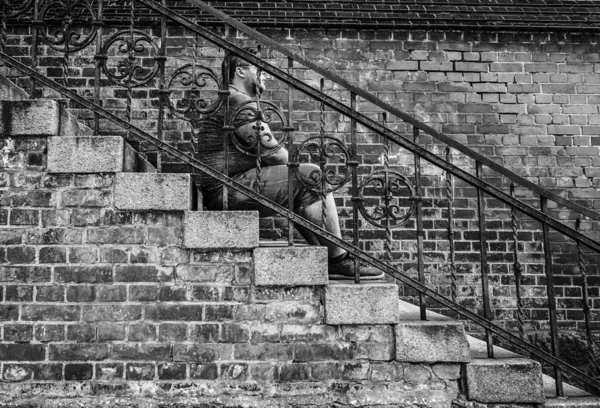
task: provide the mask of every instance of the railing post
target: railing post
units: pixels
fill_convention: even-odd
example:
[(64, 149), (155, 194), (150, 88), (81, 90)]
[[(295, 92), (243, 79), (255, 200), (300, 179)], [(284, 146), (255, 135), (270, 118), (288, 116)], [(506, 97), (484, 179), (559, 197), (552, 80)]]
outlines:
[[(551, 343), (551, 347), (552, 355), (558, 358), (560, 356), (559, 349), (559, 343), (557, 321), (556, 302), (556, 298), (554, 282), (551, 246), (549, 232), (549, 227), (547, 223), (542, 221), (542, 229), (544, 250), (545, 262), (545, 272), (547, 284), (547, 289)], [(555, 380), (555, 388), (557, 396), (563, 396), (562, 370), (558, 366), (554, 366)], [(542, 196), (540, 199), (540, 208), (543, 213), (548, 214), (548, 202), (547, 198)]]
[[(157, 136), (162, 142), (163, 138), (164, 118), (165, 97), (168, 92), (165, 88), (166, 60), (166, 51), (168, 34), (167, 29), (166, 17), (161, 14), (161, 45), (159, 51), (159, 57), (154, 59), (158, 60), (159, 66), (159, 108), (157, 126)], [(157, 151), (156, 162), (158, 173), (162, 172), (162, 155), (160, 151)], [(166, 7), (166, 0), (162, 0), (162, 5)], [(192, 138), (194, 137), (194, 133), (192, 130)], [(191, 124), (192, 129), (193, 131), (193, 124)]]
[[(581, 287), (582, 289), (582, 303), (584, 314), (586, 331), (587, 345), (588, 350), (587, 351), (589, 366), (589, 370), (588, 372), (590, 376), (596, 376), (598, 370), (594, 348), (594, 342), (592, 333), (591, 310), (588, 297), (587, 265), (587, 263), (584, 258), (583, 250), (580, 241), (577, 241), (577, 249), (579, 273), (582, 279)], [(576, 219), (576, 230), (581, 231), (581, 218)]]
[[(417, 258), (417, 263), (419, 282), (425, 285), (424, 262), (424, 242), (423, 215), (422, 200), (423, 202), (421, 183), (421, 159), (419, 155), (415, 153), (414, 155), (415, 177), (415, 182), (416, 198), (417, 202), (416, 207), (416, 227), (418, 251)], [(420, 316), (421, 320), (426, 320), (426, 307), (424, 297), (422, 293), (419, 293)], [(420, 140), (420, 129), (416, 127), (413, 127), (414, 144), (419, 144)]]
[[(39, 0), (34, 0), (34, 8), (32, 26), (32, 34), (31, 57), (31, 68), (37, 72), (38, 60), (38, 55), (37, 51), (38, 45), (38, 36), (39, 26), (44, 23), (38, 20), (39, 18)], [(36, 99), (36, 81), (34, 78), (30, 78), (30, 85), (29, 94), (32, 99)]]
[[(224, 106), (224, 121), (223, 128), (227, 135), (223, 140), (224, 165), (225, 163), (224, 173), (225, 175), (229, 175), (229, 141), (228, 139), (233, 136), (234, 127), (229, 125), (230, 120), (229, 115), (231, 114), (230, 103), (229, 76), (231, 60), (231, 53), (226, 49), (223, 65), (223, 88), (222, 92), (225, 97)], [(222, 192), (222, 210), (227, 211), (228, 209), (228, 193), (229, 187), (223, 183)]]
[[(453, 183), (451, 171), (446, 171), (446, 193), (448, 217), (448, 229), (449, 251), (450, 274), (451, 284), (451, 297), (454, 302), (456, 302), (458, 296), (456, 267), (455, 260), (455, 251), (454, 228), (453, 205)], [(446, 160), (449, 164), (452, 162), (451, 151), (449, 145), (446, 149)]]
[[(484, 193), (481, 188), (477, 188), (478, 215), (479, 225), (480, 249), (480, 263), (483, 303), (484, 318), (492, 322), (493, 318), (491, 311), (491, 305), (489, 291), (489, 267), (487, 257), (487, 243), (485, 225), (485, 210)], [(492, 332), (488, 329), (486, 329), (486, 335), (487, 353), (489, 358), (494, 358), (494, 344)], [(476, 160), (476, 177), (483, 180), (482, 167), (482, 163)]]
[[(97, 106), (101, 104), (100, 96), (101, 86), (101, 69), (102, 63), (101, 56), (103, 45), (103, 28), (104, 24), (103, 19), (103, 6), (104, 0), (99, 0), (98, 5), (98, 21), (94, 23), (97, 24), (96, 45), (96, 52), (94, 57), (95, 61), (95, 72), (94, 95), (94, 102)], [(98, 112), (94, 111), (94, 135), (98, 135), (100, 127), (100, 117)], [(160, 122), (159, 127), (160, 129)]]
[[(294, 168), (298, 167), (298, 163), (293, 163), (289, 161), (294, 155), (292, 154), (293, 144), (293, 88), (288, 84), (287, 88), (288, 104), (288, 125), (289, 129), (287, 150), (288, 148), (288, 199), (289, 211), (294, 212), (294, 206), (293, 183), (294, 177)], [(288, 246), (294, 246), (294, 232), (295, 228), (291, 219), (288, 219)], [(293, 75), (293, 64), (294, 62), (292, 58), (288, 57), (287, 60), (287, 71), (289, 75)]]
[[(517, 213), (515, 207), (511, 205), (511, 223), (513, 243), (513, 271), (515, 282), (517, 301), (517, 322), (519, 334), (521, 339), (525, 339), (524, 326), (523, 305), (521, 293), (522, 275), (522, 267), (519, 261), (518, 242), (518, 222)], [(515, 184), (511, 182), (510, 193), (514, 198), (515, 192)]]
[[(355, 117), (351, 116), (350, 128), (351, 138), (350, 154), (351, 160), (347, 164), (351, 166), (352, 176), (352, 205), (353, 227), (353, 245), (358, 248), (359, 242), (359, 230), (358, 225), (359, 221), (358, 214), (359, 210), (358, 205), (359, 201), (362, 199), (359, 195), (358, 174), (358, 158), (357, 123)], [(356, 112), (357, 106), (357, 94), (351, 91), (350, 94), (350, 106), (353, 112)], [(354, 257), (354, 263), (355, 283), (360, 283), (360, 277), (358, 267), (358, 261)]]

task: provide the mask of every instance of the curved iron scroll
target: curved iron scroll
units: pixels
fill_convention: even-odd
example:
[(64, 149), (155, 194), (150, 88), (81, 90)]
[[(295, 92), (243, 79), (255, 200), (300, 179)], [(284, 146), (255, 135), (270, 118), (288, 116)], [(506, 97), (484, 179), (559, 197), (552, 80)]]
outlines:
[[(230, 129), (234, 129), (245, 124), (254, 123), (253, 128), (255, 132), (255, 136), (249, 136), (246, 140), (242, 140), (234, 131), (229, 131), (232, 142), (239, 151), (251, 157), (266, 157), (272, 155), (282, 148), (287, 140), (289, 128), (287, 121), (283, 113), (274, 103), (267, 101), (260, 101), (250, 100), (237, 107), (228, 118), (227, 127)], [(265, 124), (270, 128), (271, 132), (266, 132)]]
[[(298, 167), (293, 167), (294, 175), (297, 180), (307, 188), (321, 194), (326, 194), (338, 190), (351, 180), (352, 174), (347, 163), (350, 161), (350, 153), (344, 142), (334, 137), (328, 136), (314, 136), (307, 139), (294, 150), (292, 162), (299, 163), (301, 156), (306, 154), (319, 165), (320, 171), (316, 170), (311, 173), (308, 178), (302, 177), (300, 175)], [(337, 157), (342, 159), (337, 163), (331, 163), (329, 160)]]
[[(165, 104), (173, 115), (193, 123), (206, 119), (216, 113), (223, 104), (222, 91), (222, 86), (219, 78), (212, 69), (204, 65), (191, 63), (183, 66), (174, 71), (166, 82)], [(210, 99), (211, 93), (214, 93), (214, 97)]]
[[(416, 209), (416, 191), (409, 179), (398, 172), (381, 170), (373, 173), (363, 180), (359, 189), (359, 194), (360, 198), (358, 206), (360, 212), (367, 222), (377, 227), (386, 228), (397, 228), (405, 224), (412, 216)], [(372, 188), (376, 194), (380, 194), (383, 200), (383, 204), (376, 205), (370, 213), (365, 206), (364, 194), (367, 188)], [(404, 198), (410, 200), (411, 204), (403, 214), (401, 211), (401, 198), (396, 196), (402, 191), (403, 187), (408, 190), (408, 196)], [(386, 223), (389, 219), (390, 224)]]
[(96, 15), (91, 2), (83, 0), (50, 0), (43, 3), (38, 16), (41, 23), (41, 38), (48, 46), (57, 51), (67, 53), (71, 53), (82, 50), (91, 44), (94, 40), (97, 34)]
[(33, 4), (33, 0), (3, 0), (4, 4), (0, 4), (0, 11), (3, 11), (3, 18), (15, 18), (20, 16), (26, 12)]
[[(108, 79), (113, 83), (117, 85), (129, 88), (143, 86), (152, 80), (157, 74), (159, 70), (159, 65), (156, 57), (159, 53), (158, 47), (153, 39), (147, 34), (141, 30), (127, 29), (118, 32), (111, 36), (104, 44), (101, 54), (97, 56), (101, 61), (101, 66), (102, 70)], [(107, 55), (117, 55), (126, 53), (127, 57), (119, 61), (117, 65), (112, 67), (107, 65), (108, 59)], [(140, 58), (148, 56), (153, 59), (153, 64), (151, 68), (144, 67)]]

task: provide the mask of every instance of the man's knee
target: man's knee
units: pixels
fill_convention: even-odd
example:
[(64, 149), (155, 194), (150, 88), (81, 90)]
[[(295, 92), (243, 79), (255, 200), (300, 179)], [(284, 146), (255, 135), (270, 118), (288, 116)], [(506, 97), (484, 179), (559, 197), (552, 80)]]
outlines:
[(304, 163), (299, 165), (298, 171), (299, 175), (303, 181), (311, 185), (317, 185), (321, 183), (322, 174), (321, 170), (318, 165), (308, 163)]

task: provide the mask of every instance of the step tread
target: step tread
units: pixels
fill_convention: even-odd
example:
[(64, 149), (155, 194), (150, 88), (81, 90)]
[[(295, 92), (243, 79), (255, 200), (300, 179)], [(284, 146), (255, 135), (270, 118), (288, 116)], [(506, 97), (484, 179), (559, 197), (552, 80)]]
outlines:
[(600, 407), (600, 397), (586, 396), (588, 397), (566, 396), (568, 397), (552, 398), (547, 398), (545, 405), (546, 408), (554, 407), (557, 408), (596, 408)]

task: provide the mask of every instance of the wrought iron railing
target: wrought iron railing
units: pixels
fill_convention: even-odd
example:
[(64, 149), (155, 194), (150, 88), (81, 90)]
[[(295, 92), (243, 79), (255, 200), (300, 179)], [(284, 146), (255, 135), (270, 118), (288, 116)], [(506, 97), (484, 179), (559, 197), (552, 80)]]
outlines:
[[(167, 1), (139, 0), (120, 5), (101, 0), (28, 1), (19, 3), (5, 0), (2, 4), (1, 47), (0, 57), (4, 64), (21, 72), (29, 79), (30, 94), (34, 97), (42, 90), (54, 90), (78, 106), (93, 112), (92, 124), (97, 134), (101, 132), (102, 120), (107, 120), (124, 130), (129, 140), (138, 142), (143, 150), (158, 150), (154, 160), (160, 171), (164, 157), (172, 157), (217, 180), (225, 186), (223, 196), (228, 197), (228, 188), (239, 191), (289, 220), (288, 239), (290, 245), (294, 244), (294, 223), (354, 254), (356, 258), (380, 269), (414, 291), (419, 300), (422, 319), (427, 318), (427, 304), (431, 301), (484, 329), (489, 356), (493, 358), (495, 337), (551, 365), (554, 370), (557, 395), (562, 395), (563, 371), (598, 393), (600, 382), (595, 378), (593, 318), (587, 276), (590, 265), (585, 258), (596, 259), (600, 253), (600, 243), (580, 232), (581, 217), (599, 221), (599, 214), (540, 187), (362, 90), (198, 0), (187, 0), (206, 12), (284, 56), (288, 69), (282, 70), (165, 6)], [(198, 149), (202, 148), (202, 131), (207, 123), (218, 126), (236, 150), (254, 158), (259, 176), (263, 159), (260, 128), (267, 124), (272, 125), (278, 146), (286, 146), (290, 152), (289, 183), (295, 178), (300, 161), (313, 161), (319, 169), (306, 187), (323, 198), (333, 191), (349, 193), (352, 245), (294, 213), (292, 199), (288, 210), (201, 162), (188, 152), (173, 147), (165, 133), (167, 121), (179, 120), (188, 124)], [(553, 269), (552, 234), (568, 238), (576, 246), (577, 264), (581, 285), (581, 303), (591, 370), (586, 373), (559, 359), (559, 329)], [(214, 68), (202, 62), (199, 41), (207, 41), (225, 51), (226, 65), (233, 54), (271, 75), (287, 87), (287, 97), (278, 102), (258, 98), (234, 110), (230, 109), (228, 79), (220, 80)], [(512, 252), (512, 280), (515, 294), (513, 331), (494, 322), (494, 297), (490, 292), (490, 247), (486, 227), (490, 211), (501, 207), (489, 207), (490, 197), (500, 202), (506, 223), (506, 252)], [(536, 243), (538, 232), (543, 245), (543, 281), (547, 297), (546, 309), (550, 335), (550, 351), (546, 352), (526, 339), (526, 320), (534, 320), (524, 302), (524, 270), (520, 259), (531, 254), (521, 251), (520, 224), (535, 224), (529, 243)], [(477, 229), (475, 242), (479, 257), (481, 305), (481, 315), (459, 304), (459, 282), (456, 228), (457, 190), (470, 199), (465, 208), (474, 210)], [(444, 207), (449, 281), (447, 295), (432, 289), (425, 270), (425, 257), (436, 249), (425, 249), (425, 230), (435, 217), (425, 218), (425, 211)], [(154, 136), (134, 125), (136, 92), (140, 86), (156, 90), (157, 127)], [(73, 68), (71, 57), (77, 53), (93, 57), (93, 102), (68, 89), (74, 85), (68, 71)], [(315, 101), (318, 107), (314, 130), (295, 141), (294, 120), (295, 93), (299, 91)], [(380, 160), (375, 169), (361, 170), (358, 125), (382, 138)], [(308, 68), (344, 89), (348, 100), (344, 103), (327, 95), (322, 79), (318, 90), (295, 77), (295, 63)], [(31, 38), (30, 54), (25, 56), (25, 64), (10, 56), (9, 23), (26, 28)], [(191, 40), (192, 55), (187, 59), (169, 55), (169, 27), (184, 29)], [(41, 47), (61, 57), (61, 85), (38, 73)], [(403, 242), (414, 239), (416, 255), (407, 264), (414, 264), (416, 278), (400, 270), (395, 248), (399, 235)], [(100, 105), (106, 84), (124, 89), (122, 118)], [(361, 249), (360, 232), (382, 230), (382, 255), (374, 256)], [(236, 140), (234, 121), (241, 116), (255, 123), (258, 134), (250, 145)], [(347, 138), (330, 134), (326, 117), (329, 111), (340, 113), (349, 124)], [(116, 8), (128, 7), (129, 16), (125, 30), (105, 26), (105, 13)], [(409, 175), (391, 163), (391, 152), (399, 147), (411, 153), (413, 165)], [(549, 202), (567, 208), (577, 224), (574, 229), (551, 215)], [(382, 109), (381, 122), (372, 119), (357, 110), (359, 97)], [(443, 176), (433, 188), (423, 185), (425, 162), (437, 168)], [(392, 116), (411, 125), (412, 134), (409, 138), (391, 129), (387, 122)], [(474, 173), (453, 163), (451, 148), (474, 160)], [(424, 147), (421, 141), (425, 134), (448, 146), (444, 154), (437, 154)], [(506, 191), (487, 182), (488, 170), (512, 183)], [(517, 185), (538, 195), (537, 204), (516, 198)], [(145, 10), (143, 27), (135, 12), (143, 6)], [(153, 29), (160, 32), (158, 39), (148, 33)], [(225, 158), (232, 147), (224, 143)], [(425, 188), (432, 188), (433, 194), (424, 195)]]

